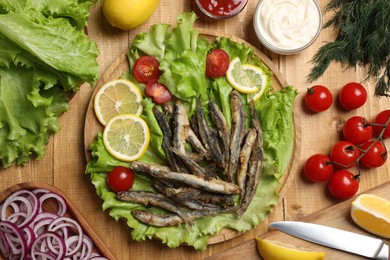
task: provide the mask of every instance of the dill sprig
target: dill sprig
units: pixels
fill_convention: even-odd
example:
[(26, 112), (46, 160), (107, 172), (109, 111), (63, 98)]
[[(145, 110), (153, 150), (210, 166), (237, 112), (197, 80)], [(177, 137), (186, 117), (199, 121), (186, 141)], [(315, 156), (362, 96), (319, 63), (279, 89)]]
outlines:
[(312, 62), (314, 65), (308, 77), (308, 81), (311, 82), (319, 78), (326, 70), (332, 61), (340, 62), (345, 68), (353, 68), (357, 65), (362, 65), (367, 67), (368, 73), (366, 80), (373, 76), (376, 80), (375, 91), (375, 96), (385, 96), (390, 97), (390, 0), (332, 0), (325, 8), (326, 12), (333, 11), (335, 12), (333, 17), (325, 23), (324, 28), (331, 27), (339, 32), (337, 37), (333, 42), (329, 42), (322, 46), (313, 57)]

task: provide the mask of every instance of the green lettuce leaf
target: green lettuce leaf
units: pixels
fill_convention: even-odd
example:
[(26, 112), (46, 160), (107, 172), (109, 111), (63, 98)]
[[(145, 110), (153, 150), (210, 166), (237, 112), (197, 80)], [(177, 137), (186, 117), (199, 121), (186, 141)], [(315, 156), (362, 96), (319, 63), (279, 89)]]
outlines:
[(96, 1), (52, 0), (41, 1), (35, 0), (24, 0), (18, 1), (0, 0), (0, 148), (0, 164), (4, 167), (15, 165), (23, 165), (31, 159), (40, 158), (45, 154), (50, 135), (60, 130), (59, 117), (69, 108), (68, 101), (69, 92), (76, 92), (82, 83), (87, 82), (93, 84), (98, 78), (98, 66), (97, 62), (98, 50), (96, 44), (89, 39), (82, 30), (87, 21), (91, 4)]
[[(266, 73), (269, 80), (266, 91), (262, 98), (256, 102), (256, 108), (259, 113), (264, 133), (264, 164), (260, 182), (254, 198), (243, 216), (238, 219), (235, 214), (223, 214), (213, 217), (206, 217), (194, 221), (191, 229), (184, 224), (174, 227), (152, 227), (139, 222), (132, 217), (131, 210), (138, 209), (143, 209), (158, 213), (166, 212), (155, 207), (146, 208), (142, 205), (123, 202), (116, 199), (115, 194), (108, 189), (105, 180), (107, 173), (116, 166), (122, 163), (111, 157), (104, 147), (101, 133), (90, 147), (92, 157), (87, 166), (86, 172), (89, 173), (98, 195), (103, 199), (103, 210), (107, 210), (110, 216), (117, 220), (124, 219), (131, 228), (131, 235), (134, 240), (141, 241), (153, 238), (157, 238), (170, 247), (177, 247), (183, 244), (190, 245), (197, 249), (202, 250), (206, 249), (208, 239), (224, 228), (230, 228), (239, 232), (244, 232), (252, 229), (265, 219), (279, 200), (278, 191), (280, 187), (279, 179), (288, 168), (293, 150), (294, 137), (293, 118), (293, 105), (297, 91), (290, 86), (278, 91), (273, 91), (271, 79), (272, 73), (254, 53), (253, 49), (227, 38), (218, 38), (210, 43), (200, 35), (192, 28), (196, 17), (194, 13), (184, 13), (177, 18), (178, 26), (172, 29), (165, 25), (155, 25), (147, 32), (137, 35), (129, 50), (128, 56), (131, 69), (139, 55), (153, 55), (159, 59), (163, 73), (160, 79), (176, 97), (180, 99), (187, 107), (190, 114), (194, 112), (196, 99), (200, 97), (204, 102), (204, 108), (207, 112), (207, 102), (209, 98), (213, 99), (221, 108), (227, 120), (231, 121), (229, 98), (232, 88), (224, 76), (215, 80), (207, 78), (204, 74), (206, 56), (209, 50), (217, 47), (225, 50), (232, 59), (237, 56), (244, 61), (262, 67)], [(154, 104), (149, 98), (145, 98), (144, 103), (145, 107), (143, 117), (151, 127), (151, 142), (146, 155), (140, 160), (150, 162), (167, 164), (165, 154), (161, 147), (162, 135), (152, 111)], [(134, 190), (152, 190), (149, 178), (137, 173)], [(242, 94), (246, 109), (250, 109), (245, 100), (251, 97)], [(124, 77), (131, 78), (128, 73)]]

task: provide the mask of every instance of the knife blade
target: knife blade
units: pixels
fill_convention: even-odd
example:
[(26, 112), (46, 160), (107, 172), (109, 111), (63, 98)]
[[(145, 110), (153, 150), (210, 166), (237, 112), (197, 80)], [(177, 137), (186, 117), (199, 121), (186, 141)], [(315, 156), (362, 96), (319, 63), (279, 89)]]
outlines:
[(389, 246), (385, 244), (382, 240), (359, 234), (331, 227), (310, 223), (294, 221), (281, 221), (271, 223), (270, 226), (271, 227), (293, 236), (318, 244), (344, 251), (374, 259), (386, 260), (390, 260), (389, 255)]

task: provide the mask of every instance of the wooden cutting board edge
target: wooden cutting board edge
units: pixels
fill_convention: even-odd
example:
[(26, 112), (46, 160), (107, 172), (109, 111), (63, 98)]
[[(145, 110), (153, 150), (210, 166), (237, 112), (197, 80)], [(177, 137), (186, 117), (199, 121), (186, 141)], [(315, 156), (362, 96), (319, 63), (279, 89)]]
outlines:
[[(374, 235), (363, 230), (354, 223), (349, 214), (350, 206), (352, 202), (356, 197), (354, 197), (331, 206), (322, 210), (309, 215), (299, 220), (300, 221), (315, 223), (335, 227), (365, 235), (374, 237)], [(302, 248), (313, 251), (323, 251), (327, 254), (327, 259), (367, 259), (337, 250), (314, 244), (285, 234), (277, 230), (271, 230), (264, 234), (259, 234), (259, 237), (270, 240), (292, 245), (298, 248)], [(261, 259), (257, 250), (256, 239), (251, 239), (231, 249), (223, 251), (212, 256), (206, 259), (220, 260), (229, 259)], [(377, 195), (390, 200), (390, 181), (360, 194), (364, 194), (368, 193)], [(390, 239), (382, 239), (388, 244), (390, 243)]]

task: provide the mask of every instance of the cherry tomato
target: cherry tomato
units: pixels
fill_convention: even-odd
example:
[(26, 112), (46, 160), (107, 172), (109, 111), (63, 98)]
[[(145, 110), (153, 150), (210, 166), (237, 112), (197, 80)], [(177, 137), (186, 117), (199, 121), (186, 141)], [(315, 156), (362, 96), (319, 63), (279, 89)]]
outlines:
[(334, 198), (341, 199), (346, 199), (350, 198), (356, 194), (359, 188), (359, 179), (356, 177), (350, 172), (346, 170), (340, 170), (336, 172), (330, 177), (328, 184), (328, 188), (330, 193)]
[(158, 82), (157, 79), (155, 79), (148, 82), (145, 89), (147, 96), (151, 97), (154, 102), (158, 104), (163, 104), (171, 100), (172, 96), (170, 92), (164, 84)]
[(374, 121), (374, 124), (378, 124), (380, 125), (375, 125), (375, 129), (378, 134), (380, 134), (383, 129), (384, 128), (386, 123), (389, 122), (382, 136), (382, 138), (389, 138), (390, 136), (390, 124), (389, 120), (390, 116), (390, 110), (383, 110), (385, 111), (381, 111), (376, 117)]
[(304, 172), (307, 178), (312, 181), (315, 182), (322, 182), (328, 180), (329, 178), (333, 172), (333, 165), (330, 158), (326, 155), (322, 154), (315, 154), (308, 158), (308, 159), (305, 164), (304, 168)]
[(356, 161), (361, 154), (360, 150), (355, 147), (353, 143), (346, 141), (338, 141), (332, 148), (330, 153), (330, 157), (335, 165), (339, 168), (349, 168), (355, 165), (356, 165)]
[(365, 89), (360, 83), (355, 82), (351, 82), (343, 86), (339, 93), (339, 101), (342, 107), (347, 110), (351, 110), (356, 109), (364, 105), (367, 99), (367, 93)]
[(159, 62), (155, 57), (149, 56), (141, 56), (141, 57), (137, 59), (134, 65), (133, 70), (133, 74), (136, 80), (141, 83), (146, 83), (153, 79), (157, 79), (160, 75)]
[(345, 123), (343, 127), (343, 135), (346, 140), (351, 142), (356, 145), (360, 145), (367, 142), (372, 138), (374, 131), (374, 129), (364, 117), (359, 116), (355, 116), (350, 118), (345, 122)]
[(125, 191), (131, 189), (134, 183), (134, 179), (135, 177), (133, 171), (128, 168), (121, 166), (116, 166), (112, 171), (108, 173), (106, 180), (106, 182), (108, 186), (111, 191), (116, 192)]
[(381, 166), (386, 162), (387, 158), (387, 152), (386, 148), (382, 142), (378, 141), (369, 141), (361, 146), (361, 148), (365, 151), (366, 151), (360, 160), (360, 163), (364, 166), (369, 168), (373, 168)]
[(327, 87), (320, 85), (316, 85), (309, 88), (308, 88), (306, 93), (305, 96), (305, 101), (310, 110), (314, 112), (321, 112), (326, 110), (332, 105), (333, 101), (333, 96), (329, 89)]
[(230, 63), (228, 54), (223, 50), (221, 49), (214, 49), (207, 55), (206, 60), (206, 75), (213, 78), (218, 78), (224, 75), (228, 69)]

